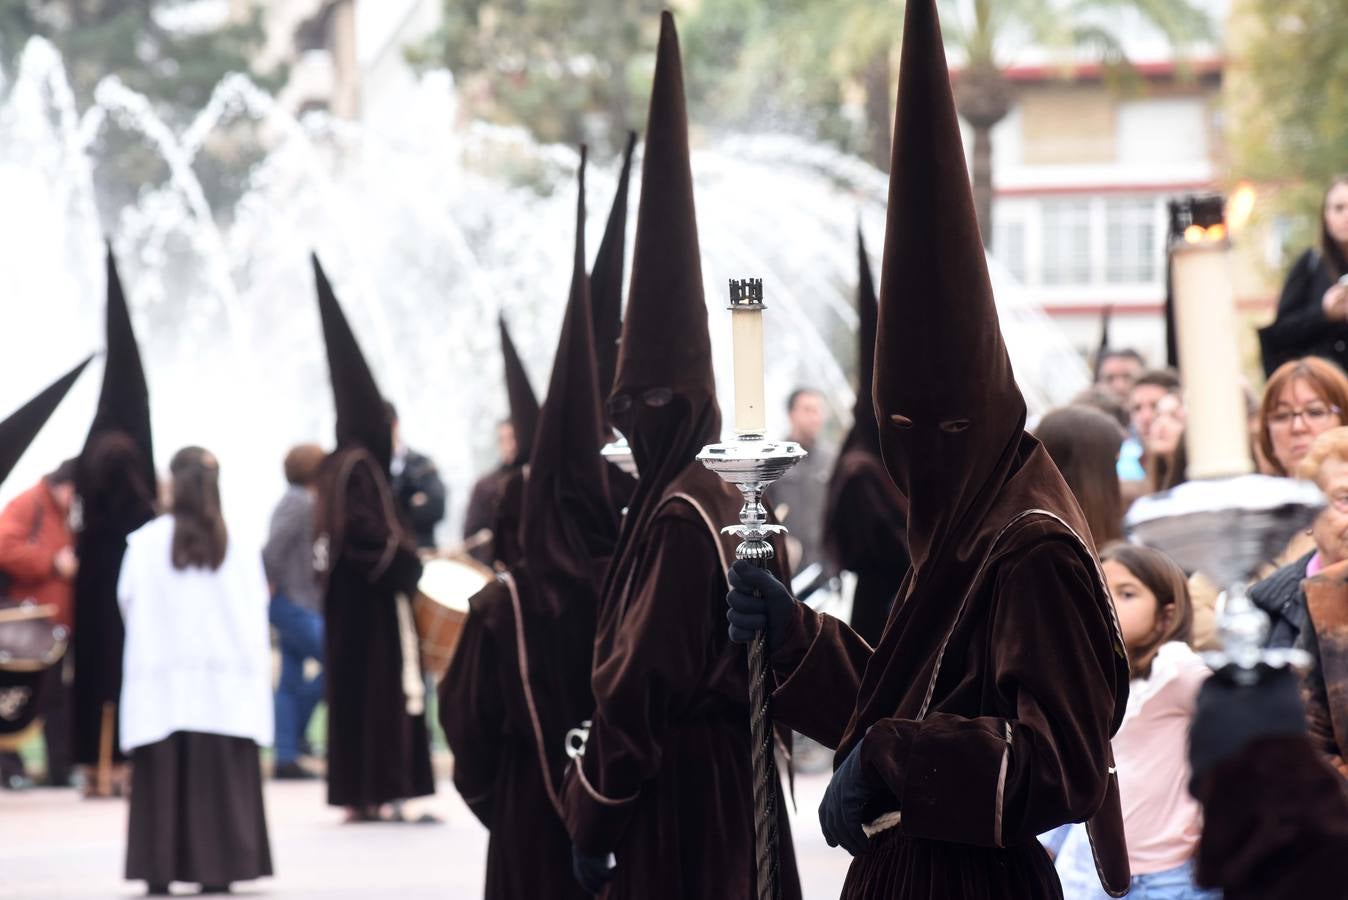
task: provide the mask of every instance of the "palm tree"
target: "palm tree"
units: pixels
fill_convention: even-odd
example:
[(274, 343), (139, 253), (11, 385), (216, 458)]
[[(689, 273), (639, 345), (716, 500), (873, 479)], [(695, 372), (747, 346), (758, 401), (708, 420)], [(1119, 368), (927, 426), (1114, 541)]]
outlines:
[[(993, 228), (992, 129), (1008, 115), (1015, 103), (1014, 89), (1005, 72), (1012, 60), (1004, 48), (1013, 40), (1043, 47), (1066, 58), (1090, 54), (1116, 76), (1127, 79), (1131, 70), (1120, 36), (1104, 22), (1109, 13), (1132, 12), (1161, 32), (1176, 51), (1213, 33), (1207, 13), (1192, 0), (942, 0), (944, 33), (947, 46), (963, 55), (963, 66), (955, 85), (956, 106), (974, 134), (971, 171), (975, 203), (985, 246), (991, 248)], [(872, 6), (878, 0), (858, 0)]]

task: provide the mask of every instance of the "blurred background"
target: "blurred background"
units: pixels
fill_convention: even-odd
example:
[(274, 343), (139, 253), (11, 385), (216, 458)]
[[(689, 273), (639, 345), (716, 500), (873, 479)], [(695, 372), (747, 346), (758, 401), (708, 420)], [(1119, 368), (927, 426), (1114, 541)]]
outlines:
[[(654, 0), (45, 0), (0, 0), (0, 271), (6, 272), (0, 347), (6, 366), (0, 406), (12, 408), (101, 341), (103, 239), (117, 252), (146, 361), (161, 465), (175, 447), (198, 442), (220, 453), (232, 523), (259, 536), (281, 483), (280, 457), (294, 441), (331, 438), (332, 413), (307, 253), (323, 257), (385, 392), (398, 404), (407, 441), (436, 459), (451, 491), (446, 530), (455, 534), (473, 477), (493, 459), (492, 423), (506, 414), (494, 320), (506, 316), (538, 392), (543, 391), (568, 285), (577, 144), (591, 146), (589, 248), (597, 248), (627, 130), (642, 131), (660, 8)], [(1013, 359), (1032, 406), (1041, 411), (1084, 388), (1104, 308), (1113, 308), (1112, 346), (1132, 346), (1162, 365), (1166, 198), (1251, 181), (1257, 194), (1254, 218), (1238, 241), (1238, 292), (1251, 377), (1259, 378), (1253, 327), (1270, 320), (1284, 266), (1313, 236), (1322, 191), (1348, 144), (1348, 20), (1335, 0), (951, 0), (942, 11), (975, 192)], [(675, 3), (685, 58), (701, 238), (717, 365), (728, 390), (729, 330), (721, 309), (729, 276), (766, 279), (771, 431), (785, 431), (784, 398), (797, 385), (814, 385), (828, 398), (833, 434), (846, 426), (852, 398), (856, 226), (861, 225), (878, 271), (902, 13), (901, 0), (687, 0)], [(85, 378), (6, 488), (11, 494), (79, 446), (97, 393), (97, 373)]]

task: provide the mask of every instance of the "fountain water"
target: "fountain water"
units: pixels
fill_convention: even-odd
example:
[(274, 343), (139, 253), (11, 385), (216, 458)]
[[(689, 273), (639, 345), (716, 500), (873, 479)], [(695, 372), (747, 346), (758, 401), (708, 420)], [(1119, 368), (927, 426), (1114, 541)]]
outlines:
[[(0, 92), (0, 263), (7, 276), (0, 339), (6, 374), (0, 388), (2, 415), (101, 340), (102, 234), (111, 235), (139, 333), (152, 394), (159, 461), (187, 442), (211, 447), (222, 457), (228, 513), (238, 534), (258, 539), (282, 484), (279, 463), (286, 447), (300, 440), (330, 441), (333, 416), (307, 254), (321, 255), (383, 388), (399, 406), (408, 442), (436, 458), (451, 489), (451, 522), (457, 522), (475, 473), (491, 463), (492, 423), (506, 409), (493, 318), (504, 310), (537, 389), (544, 389), (569, 282), (575, 151), (535, 144), (522, 131), (460, 120), (448, 73), (427, 75), (406, 104), (406, 129), (390, 136), (314, 113), (296, 119), (242, 75), (222, 80), (209, 104), (180, 132), (168, 127), (146, 100), (114, 80), (104, 81), (81, 117), (54, 48), (34, 38)], [(820, 386), (841, 420), (851, 411), (856, 227), (859, 219), (874, 251), (880, 248), (886, 190), (885, 176), (856, 159), (790, 137), (761, 136), (709, 141), (693, 158), (708, 304), (722, 307), (728, 277), (764, 277), (769, 305), (770, 378), (783, 395), (769, 398), (769, 431), (784, 431), (784, 393), (797, 383)], [(1003, 328), (1033, 415), (1065, 400), (1086, 384), (1089, 375), (1076, 353), (1025, 293), (993, 263)], [(91, 372), (67, 402), (4, 490), (11, 495), (80, 444), (96, 398), (98, 372)], [(616, 165), (592, 172), (588, 245), (597, 247), (616, 178)], [(711, 315), (716, 369), (729, 373), (730, 345), (727, 316)], [(127, 148), (147, 160), (128, 183)], [(221, 171), (247, 171), (241, 184), (219, 183)]]

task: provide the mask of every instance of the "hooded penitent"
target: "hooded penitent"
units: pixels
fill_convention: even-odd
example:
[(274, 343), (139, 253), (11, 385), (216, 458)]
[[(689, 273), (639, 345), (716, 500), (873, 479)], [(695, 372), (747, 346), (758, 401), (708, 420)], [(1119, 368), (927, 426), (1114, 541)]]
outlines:
[(877, 298), (864, 242), (858, 230), (858, 373), (852, 426), (844, 442), (830, 480), (823, 527), (824, 546), (833, 565), (854, 572), (857, 576), (850, 625), (873, 647), (878, 641), (893, 599), (907, 570), (905, 500), (894, 486), (881, 460), (872, 389), (877, 313)]
[[(1035, 835), (1063, 823), (1088, 819), (1106, 886), (1117, 893), (1128, 889), (1128, 867), (1109, 742), (1124, 713), (1129, 674), (1119, 632), (1080, 509), (1044, 449), (1024, 431), (1026, 412), (1000, 331), (977, 222), (934, 0), (909, 0), (906, 6), (875, 355), (874, 398), (882, 457), (897, 489), (908, 498), (908, 533), (912, 567), (874, 653), (858, 651), (855, 639), (807, 610), (797, 610), (805, 628), (786, 641), (773, 658), (779, 677), (790, 678), (774, 697), (781, 720), (837, 748), (840, 764), (858, 746), (862, 768), (889, 791), (879, 814), (900, 811), (855, 860), (844, 897), (893, 897), (892, 885), (904, 884), (904, 896), (1057, 897), (1062, 892)], [(858, 697), (849, 721), (825, 717), (849, 683)], [(838, 666), (837, 647), (846, 647), (847, 665)]]
[[(595, 642), (593, 684), (595, 707), (584, 757), (569, 769), (563, 788), (564, 817), (573, 842), (582, 853), (600, 858), (613, 851), (619, 863), (605, 895), (611, 898), (751, 897), (755, 893), (746, 663), (743, 648), (729, 644), (724, 624), (725, 571), (736, 541), (719, 534), (720, 526), (736, 522), (741, 503), (736, 493), (696, 461), (696, 455), (720, 433), (694, 206), (683, 83), (673, 19), (667, 12), (662, 21), (647, 129), (631, 280), (614, 385), (608, 401), (609, 420), (629, 441), (640, 473), (602, 594)], [(800, 896), (784, 803), (779, 808), (780, 883), (782, 900)]]
[[(600, 407), (584, 252), (584, 153), (582, 149), (574, 260), (569, 294), (546, 399), (542, 406), (527, 478), (520, 473), (507, 484), (523, 492), (520, 561), (470, 600), (470, 611), (450, 669), (441, 685), (440, 718), (455, 757), (454, 784), (490, 830), (485, 894), (490, 900), (587, 897), (572, 878), (570, 841), (561, 821), (559, 790), (569, 759), (564, 751), (567, 732), (591, 716), (590, 672), (598, 591), (618, 531), (617, 516), (607, 490), (608, 466), (601, 457)], [(531, 866), (518, 865), (519, 847), (530, 846)]]
[[(2, 484), (89, 362), (90, 356), (30, 400), (0, 423), (0, 484)], [(40, 710), (40, 692), (45, 672), (12, 672), (0, 668), (0, 739), (21, 732), (32, 724)]]
[(320, 315), (336, 412), (336, 439), (338, 448), (362, 446), (373, 457), (383, 470), (387, 471), (392, 455), (391, 426), (384, 401), (350, 327), (339, 305), (332, 287), (316, 255), (311, 255)]
[(111, 248), (106, 256), (107, 291), (105, 368), (97, 410), (80, 457), (75, 482), (82, 516), (75, 548), (80, 561), (73, 588), (76, 627), (73, 639), (73, 759), (90, 766), (110, 757), (120, 759), (116, 714), (122, 674), (123, 627), (115, 593), (127, 535), (154, 517), (156, 489), (148, 389), (140, 354)]
[[(608, 396), (614, 381), (622, 322), (622, 294), (624, 285), (626, 225), (631, 166), (637, 135), (632, 131), (627, 142), (617, 187), (603, 237), (596, 254), (590, 278), (591, 308), (593, 319), (594, 346), (598, 373), (598, 385), (601, 401)], [(606, 433), (607, 425), (601, 422)]]
[(312, 259), (336, 413), (336, 450), (325, 459), (317, 479), (315, 556), (324, 586), (325, 687), (328, 706), (328, 803), (367, 813), (388, 801), (434, 793), (424, 710), (424, 689), (410, 602), (421, 573), (421, 563), (395, 509), (388, 478), (391, 449), (391, 427), (379, 389), (316, 256)]
[(516, 465), (522, 465), (530, 459), (539, 418), (540, 408), (524, 367), (503, 317), (498, 317), (498, 326), (503, 358), (503, 369), (512, 426), (515, 434), (517, 448)]
[(1105, 354), (1110, 350), (1110, 328), (1112, 317), (1113, 305), (1106, 305), (1103, 309), (1101, 314), (1100, 335), (1095, 358), (1093, 381), (1098, 383), (1101, 375), (1101, 368)]

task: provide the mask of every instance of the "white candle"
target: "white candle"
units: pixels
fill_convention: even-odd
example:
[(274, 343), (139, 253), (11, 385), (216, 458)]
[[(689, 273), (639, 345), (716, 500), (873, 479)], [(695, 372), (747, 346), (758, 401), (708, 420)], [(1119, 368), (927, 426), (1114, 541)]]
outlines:
[(1241, 384), (1237, 326), (1229, 242), (1224, 239), (1183, 243), (1172, 252), (1177, 339), (1187, 417), (1185, 435), (1188, 456), (1187, 471), (1191, 479), (1232, 477), (1252, 472), (1247, 410)]
[(761, 438), (765, 436), (763, 337), (761, 282), (754, 282), (758, 287), (756, 296), (748, 290), (738, 293), (732, 285), (731, 313), (734, 368), (735, 411), (734, 430), (737, 436)]

